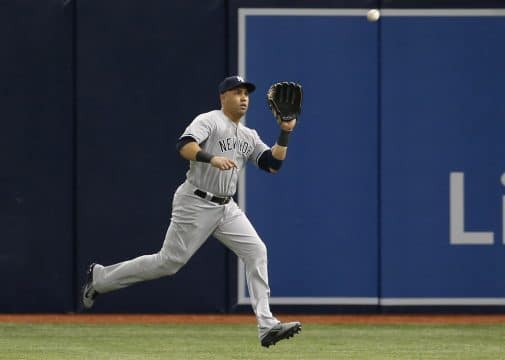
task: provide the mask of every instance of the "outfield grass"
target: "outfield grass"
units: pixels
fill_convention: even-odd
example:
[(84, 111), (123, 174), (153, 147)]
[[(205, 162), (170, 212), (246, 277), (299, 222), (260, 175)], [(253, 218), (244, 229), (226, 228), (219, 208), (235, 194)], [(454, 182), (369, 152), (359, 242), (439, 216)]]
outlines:
[(338, 359), (505, 359), (505, 325), (326, 325), (304, 324), (302, 333), (267, 349), (260, 346), (254, 325), (162, 325), (156, 324), (138, 325), (24, 324), (0, 323), (0, 359), (139, 359)]

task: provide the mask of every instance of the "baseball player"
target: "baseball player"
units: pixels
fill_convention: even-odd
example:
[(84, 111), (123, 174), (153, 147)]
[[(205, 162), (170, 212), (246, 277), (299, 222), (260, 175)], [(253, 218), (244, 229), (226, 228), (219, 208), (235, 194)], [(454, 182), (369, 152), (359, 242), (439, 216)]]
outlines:
[(189, 169), (184, 183), (174, 193), (171, 222), (161, 249), (158, 253), (143, 256), (108, 266), (93, 263), (89, 266), (82, 294), (82, 303), (85, 308), (91, 308), (97, 296), (144, 281), (175, 274), (211, 235), (220, 241), (242, 259), (245, 265), (247, 283), (253, 309), (257, 319), (259, 336), (262, 346), (268, 347), (301, 331), (301, 322), (282, 323), (273, 316), (270, 310), (266, 247), (246, 216), (232, 198), (236, 191), (239, 173), (248, 161), (269, 173), (274, 173), (279, 170), (286, 155), (290, 133), (294, 129), (301, 106), (301, 86), (293, 83), (278, 83), (271, 86), (268, 95), (268, 101), (281, 129), (277, 142), (271, 149), (261, 140), (256, 131), (243, 125), (240, 121), (247, 111), (249, 103), (249, 94), (255, 90), (255, 85), (235, 75), (224, 79), (219, 85), (220, 101), (223, 108), (198, 115), (185, 130), (176, 146), (181, 156), (189, 162)]

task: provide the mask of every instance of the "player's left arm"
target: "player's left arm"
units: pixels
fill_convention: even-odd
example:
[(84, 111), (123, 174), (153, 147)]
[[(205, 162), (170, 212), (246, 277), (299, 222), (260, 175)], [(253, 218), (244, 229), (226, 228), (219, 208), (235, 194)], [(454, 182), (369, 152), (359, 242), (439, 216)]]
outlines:
[(281, 132), (278, 139), (276, 143), (272, 148), (272, 156), (276, 159), (281, 161), (285, 159), (287, 155), (287, 150), (288, 146), (289, 138), (296, 125), (296, 118), (288, 122), (281, 122), (280, 126)]
[(269, 151), (265, 151), (260, 158), (258, 162), (259, 167), (264, 170), (271, 173), (275, 173), (279, 171), (287, 155), (287, 153), (289, 138), (293, 130), (296, 125), (296, 119), (289, 121), (284, 121), (280, 123), (281, 132), (280, 133), (276, 143)]

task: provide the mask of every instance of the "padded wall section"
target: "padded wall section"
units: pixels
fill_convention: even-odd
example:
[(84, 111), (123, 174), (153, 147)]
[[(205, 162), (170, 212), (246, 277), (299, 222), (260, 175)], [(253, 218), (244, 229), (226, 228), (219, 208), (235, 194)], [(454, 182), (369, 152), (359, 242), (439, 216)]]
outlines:
[(0, 312), (63, 312), (73, 310), (73, 199), (72, 195), (73, 159), (72, 75), (72, 6), (63, 8), (61, 2), (41, 1), (17, 1), (1, 2), (0, 11), (2, 54), (0, 58), (0, 177), (0, 277), (2, 285), (0, 300)]
[[(93, 260), (106, 265), (141, 255), (157, 252), (161, 247), (170, 218), (172, 194), (184, 178), (187, 165), (175, 152), (175, 143), (185, 127), (199, 113), (219, 107), (217, 85), (225, 75), (225, 33), (224, 4), (220, 1), (92, 1), (78, 3), (78, 132), (78, 249), (79, 281), (83, 280), (85, 267)], [(105, 296), (98, 301), (95, 311), (112, 312), (174, 312), (223, 311), (226, 306), (226, 250), (212, 238), (179, 273), (173, 277), (143, 284)]]

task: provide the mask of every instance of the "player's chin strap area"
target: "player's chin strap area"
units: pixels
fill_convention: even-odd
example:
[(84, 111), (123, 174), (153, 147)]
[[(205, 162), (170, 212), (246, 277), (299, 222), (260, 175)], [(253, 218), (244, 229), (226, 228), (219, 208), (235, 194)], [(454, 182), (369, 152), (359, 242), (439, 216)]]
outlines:
[(219, 197), (207, 192), (203, 191), (199, 189), (194, 190), (194, 194), (202, 198), (218, 204), (220, 205), (224, 205), (228, 203), (231, 199), (231, 197)]

